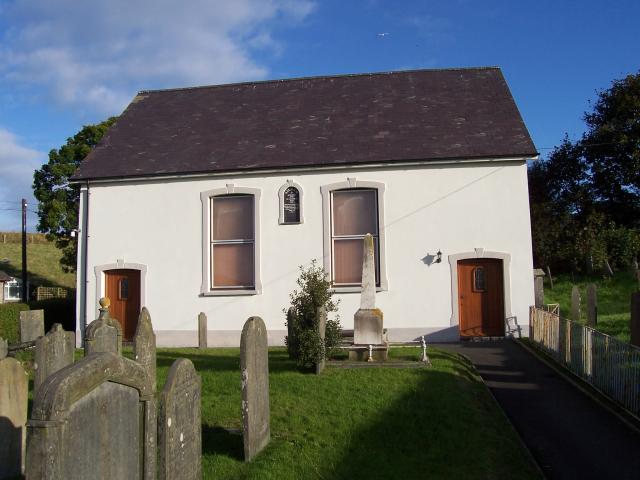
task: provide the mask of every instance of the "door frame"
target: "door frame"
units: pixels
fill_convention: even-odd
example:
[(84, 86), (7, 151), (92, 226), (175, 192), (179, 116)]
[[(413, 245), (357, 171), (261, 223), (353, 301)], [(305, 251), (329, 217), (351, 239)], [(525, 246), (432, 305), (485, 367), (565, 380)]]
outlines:
[(511, 255), (505, 252), (487, 251), (481, 248), (477, 248), (472, 252), (466, 252), (450, 255), (448, 257), (451, 275), (451, 300), (452, 314), (450, 320), (450, 326), (459, 326), (459, 307), (458, 274), (458, 261), (469, 259), (481, 259), (486, 258), (502, 260), (503, 272), (503, 287), (504, 311), (505, 319), (514, 317), (511, 310), (511, 280), (510, 271)]
[(122, 269), (137, 270), (140, 272), (140, 306), (141, 308), (146, 306), (146, 282), (147, 266), (143, 264), (119, 261), (115, 263), (98, 265), (94, 267), (96, 282), (95, 312), (96, 318), (99, 313), (99, 299), (105, 296), (105, 272), (111, 270), (118, 270)]

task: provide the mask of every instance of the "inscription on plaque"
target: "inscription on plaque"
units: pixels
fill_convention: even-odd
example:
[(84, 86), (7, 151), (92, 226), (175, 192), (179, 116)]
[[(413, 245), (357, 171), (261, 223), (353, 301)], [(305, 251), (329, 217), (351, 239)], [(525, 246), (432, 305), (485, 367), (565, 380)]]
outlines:
[(298, 189), (292, 186), (286, 189), (284, 193), (283, 205), (284, 223), (300, 223), (300, 195)]

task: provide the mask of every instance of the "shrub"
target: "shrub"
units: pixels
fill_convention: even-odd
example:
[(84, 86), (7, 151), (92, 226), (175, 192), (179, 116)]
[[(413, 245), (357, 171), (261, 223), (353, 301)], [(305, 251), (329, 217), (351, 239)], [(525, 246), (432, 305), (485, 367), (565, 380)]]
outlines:
[(22, 303), (6, 303), (4, 304), (0, 304), (0, 337), (6, 339), (10, 344), (19, 342), (20, 338), (19, 327), (19, 312), (22, 311), (29, 310), (29, 305)]
[(312, 367), (320, 359), (330, 357), (341, 341), (341, 328), (338, 315), (333, 319), (327, 318), (324, 343), (319, 334), (317, 312), (320, 307), (324, 307), (328, 317), (330, 313), (338, 310), (338, 301), (332, 300), (334, 294), (331, 290), (331, 284), (323, 267), (317, 265), (315, 258), (307, 269), (300, 265), (300, 275), (296, 282), (300, 290), (295, 290), (290, 294), (291, 306), (287, 313), (287, 325), (292, 337), (287, 336), (285, 340), (290, 358), (295, 359), (298, 365), (302, 367)]

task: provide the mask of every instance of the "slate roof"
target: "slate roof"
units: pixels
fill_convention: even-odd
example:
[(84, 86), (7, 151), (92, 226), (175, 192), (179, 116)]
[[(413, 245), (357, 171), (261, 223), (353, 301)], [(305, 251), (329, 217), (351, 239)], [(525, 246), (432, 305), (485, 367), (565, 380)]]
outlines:
[(0, 270), (0, 282), (8, 282), (14, 279), (10, 276), (5, 272)]
[(407, 71), (291, 79), (140, 92), (110, 129), (101, 142), (84, 160), (73, 178), (79, 180), (199, 173), (346, 165), (362, 165), (386, 162), (428, 161), (483, 158), (534, 157), (537, 153), (500, 69), (496, 67)]

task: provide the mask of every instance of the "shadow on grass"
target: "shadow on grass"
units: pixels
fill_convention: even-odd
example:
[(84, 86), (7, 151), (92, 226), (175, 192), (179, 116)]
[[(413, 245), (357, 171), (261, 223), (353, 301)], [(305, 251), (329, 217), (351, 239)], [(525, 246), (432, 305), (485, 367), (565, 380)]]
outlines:
[[(62, 285), (54, 279), (34, 273), (28, 269), (27, 271), (29, 282), (29, 284), (33, 285), (53, 287), (60, 287), (68, 289), (70, 288), (66, 285)], [(9, 262), (0, 263), (0, 269), (12, 277), (17, 278), (22, 278), (22, 267), (9, 261)]]
[(531, 464), (513, 432), (467, 361), (453, 353), (431, 350), (429, 354), (434, 364), (451, 363), (447, 371), (428, 368), (415, 370), (420, 379), (414, 389), (379, 411), (365, 427), (351, 433), (338, 461), (325, 468), (322, 477), (336, 479), (371, 478), (399, 478), (408, 479), (443, 478), (539, 478), (535, 467)]
[(234, 460), (240, 461), (244, 461), (244, 449), (242, 432), (231, 432), (223, 428), (202, 424), (202, 440), (203, 454), (212, 454), (226, 456)]
[[(201, 351), (193, 347), (191, 354), (188, 349), (181, 349), (173, 351), (169, 350), (158, 350), (156, 355), (158, 368), (166, 367), (170, 367), (177, 358), (186, 358), (192, 361), (197, 371), (205, 370), (218, 372), (229, 371), (237, 371), (240, 375), (240, 358), (239, 351), (230, 350), (228, 354), (211, 354), (208, 350)], [(298, 371), (294, 361), (289, 360), (286, 351), (275, 350), (269, 350), (269, 371), (274, 373), (278, 372), (293, 371)], [(220, 349), (211, 349), (218, 351)]]

